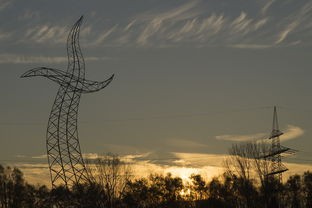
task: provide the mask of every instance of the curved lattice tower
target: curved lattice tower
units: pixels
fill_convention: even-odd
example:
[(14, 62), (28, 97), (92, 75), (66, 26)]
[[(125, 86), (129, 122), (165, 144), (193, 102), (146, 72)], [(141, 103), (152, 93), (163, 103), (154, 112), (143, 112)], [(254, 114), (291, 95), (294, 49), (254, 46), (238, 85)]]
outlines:
[(49, 118), (46, 137), (46, 143), (48, 160), (52, 185), (52, 187), (56, 187), (56, 185), (62, 184), (70, 188), (73, 184), (87, 182), (88, 180), (88, 175), (81, 152), (78, 136), (78, 130), (77, 126), (78, 116), (78, 109), (81, 96), (82, 93), (89, 93), (101, 90), (107, 86), (113, 79), (114, 74), (108, 79), (102, 82), (92, 81), (85, 79), (85, 65), (83, 55), (82, 55), (79, 43), (79, 33), (83, 18), (83, 15), (73, 26), (68, 36), (67, 41), (68, 66), (66, 72), (61, 70), (43, 67), (33, 69), (26, 72), (21, 77), (43, 76), (59, 84), (60, 86), (55, 99)]

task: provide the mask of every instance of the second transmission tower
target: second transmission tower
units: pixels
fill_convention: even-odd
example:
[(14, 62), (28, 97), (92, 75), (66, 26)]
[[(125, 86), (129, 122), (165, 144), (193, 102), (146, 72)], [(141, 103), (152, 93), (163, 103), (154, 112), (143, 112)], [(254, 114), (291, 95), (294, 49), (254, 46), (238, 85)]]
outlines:
[(282, 180), (282, 173), (288, 170), (288, 169), (282, 162), (282, 154), (285, 153), (294, 153), (294, 150), (291, 149), (287, 147), (282, 146), (280, 143), (280, 137), (284, 134), (281, 130), (280, 132), (279, 127), (277, 113), (277, 109), (275, 105), (274, 107), (273, 116), (273, 121), (272, 130), (270, 135), (268, 139), (271, 140), (271, 147), (269, 152), (265, 154), (264, 158), (268, 159), (271, 162), (269, 171), (267, 174), (268, 177), (271, 176), (275, 177), (281, 184)]

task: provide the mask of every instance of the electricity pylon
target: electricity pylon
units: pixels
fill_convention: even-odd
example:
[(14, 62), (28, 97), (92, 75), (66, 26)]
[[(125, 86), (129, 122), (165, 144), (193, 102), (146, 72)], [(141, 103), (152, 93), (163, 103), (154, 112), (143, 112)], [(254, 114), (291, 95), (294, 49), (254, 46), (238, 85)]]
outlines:
[(295, 150), (285, 147), (280, 144), (280, 136), (283, 135), (283, 132), (279, 130), (279, 126), (278, 122), (277, 111), (276, 106), (274, 106), (273, 117), (273, 121), (272, 130), (270, 135), (268, 139), (272, 140), (271, 141), (271, 147), (270, 152), (265, 154), (267, 155), (263, 156), (263, 158), (269, 159), (271, 163), (270, 165), (270, 169), (267, 175), (267, 176), (271, 176), (276, 177), (276, 179), (280, 182), (282, 182), (282, 173), (288, 170), (288, 169), (282, 162), (282, 155), (280, 154), (286, 153), (291, 154), (295, 153)]
[(82, 15), (77, 22), (73, 26), (67, 38), (67, 48), (68, 62), (67, 71), (65, 72), (61, 70), (43, 67), (32, 69), (23, 74), (21, 77), (43, 76), (59, 84), (60, 86), (58, 91), (49, 117), (46, 138), (46, 144), (49, 167), (52, 185), (53, 188), (60, 184), (70, 187), (74, 184), (88, 182), (88, 175), (82, 155), (78, 137), (78, 129), (77, 125), (78, 117), (78, 109), (81, 96), (82, 93), (89, 93), (98, 91), (106, 87), (113, 79), (114, 75), (106, 80), (101, 82), (86, 80), (85, 77), (85, 65), (84, 60), (79, 43), (79, 37), (80, 27), (82, 23), (83, 17)]

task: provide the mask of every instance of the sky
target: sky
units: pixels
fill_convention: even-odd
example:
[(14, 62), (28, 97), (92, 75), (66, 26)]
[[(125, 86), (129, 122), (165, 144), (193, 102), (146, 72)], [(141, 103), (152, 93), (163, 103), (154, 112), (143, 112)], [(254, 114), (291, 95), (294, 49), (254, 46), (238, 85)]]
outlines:
[(21, 79), (22, 73), (33, 68), (43, 66), (66, 70), (67, 65), (66, 44), (67, 34), (74, 23), (84, 14), (84, 21), (81, 27), (80, 44), (85, 58), (87, 79), (102, 81), (115, 74), (114, 80), (103, 90), (82, 96), (79, 111), (79, 133), (81, 148), (85, 157), (110, 152), (128, 157), (152, 172), (156, 169), (174, 172), (177, 168), (182, 172), (202, 171), (210, 176), (222, 167), (222, 161), (232, 144), (269, 137), (272, 126), (273, 105), (277, 105), (280, 129), (286, 133), (281, 137), (282, 145), (298, 150), (297, 154), (284, 159), (291, 173), (312, 169), (312, 135), (311, 131), (312, 115), (311, 77), (312, 73), (312, 2), (308, 0), (178, 0), (134, 0), (130, 1), (114, 0), (89, 0), (43, 1), (0, 0), (0, 96), (0, 164), (16, 165), (24, 170), (29, 178), (36, 178), (47, 171), (45, 141), (45, 135), (48, 117), (58, 88), (57, 84), (43, 78)]

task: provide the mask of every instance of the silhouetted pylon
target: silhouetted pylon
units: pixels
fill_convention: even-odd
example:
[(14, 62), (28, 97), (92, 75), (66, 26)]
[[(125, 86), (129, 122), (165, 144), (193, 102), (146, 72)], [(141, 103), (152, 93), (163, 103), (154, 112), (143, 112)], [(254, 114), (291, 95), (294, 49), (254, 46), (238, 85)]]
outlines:
[(83, 17), (82, 15), (72, 28), (68, 36), (67, 41), (68, 66), (66, 72), (56, 69), (42, 67), (33, 69), (26, 72), (21, 77), (43, 76), (59, 84), (60, 86), (55, 99), (49, 118), (46, 139), (47, 154), (52, 185), (53, 188), (61, 184), (70, 187), (74, 184), (88, 181), (88, 175), (82, 155), (78, 137), (78, 129), (77, 125), (78, 117), (78, 109), (81, 96), (82, 93), (89, 93), (98, 91), (106, 87), (113, 79), (114, 74), (108, 79), (102, 82), (92, 81), (85, 79), (85, 65), (83, 55), (82, 55), (79, 43), (79, 37), (80, 27), (82, 23)]

